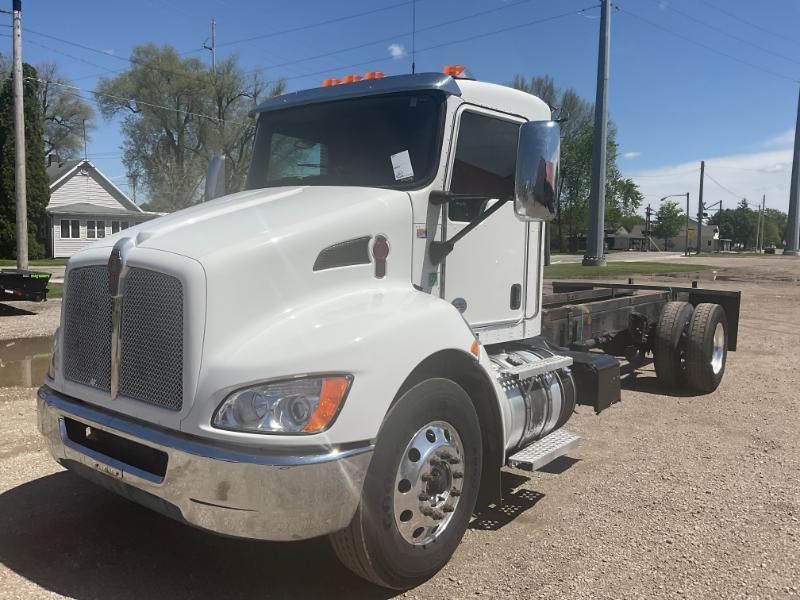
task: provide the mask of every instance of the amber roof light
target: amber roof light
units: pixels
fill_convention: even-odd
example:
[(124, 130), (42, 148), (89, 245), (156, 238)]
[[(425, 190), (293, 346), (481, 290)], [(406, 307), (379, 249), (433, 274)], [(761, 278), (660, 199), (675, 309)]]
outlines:
[(465, 67), (461, 65), (447, 65), (443, 68), (443, 72), (453, 77), (458, 77), (465, 71)]

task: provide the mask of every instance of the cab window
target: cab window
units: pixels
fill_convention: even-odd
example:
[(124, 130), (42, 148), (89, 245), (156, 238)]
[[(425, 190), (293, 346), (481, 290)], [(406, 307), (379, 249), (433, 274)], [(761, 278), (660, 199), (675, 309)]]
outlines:
[[(461, 117), (450, 188), (452, 193), (464, 193), (485, 195), (491, 198), (508, 198), (513, 197), (517, 147), (520, 124), (498, 118), (472, 112), (464, 112)], [(447, 212), (451, 221), (472, 221), (478, 216), (487, 202), (463, 201), (451, 201)]]

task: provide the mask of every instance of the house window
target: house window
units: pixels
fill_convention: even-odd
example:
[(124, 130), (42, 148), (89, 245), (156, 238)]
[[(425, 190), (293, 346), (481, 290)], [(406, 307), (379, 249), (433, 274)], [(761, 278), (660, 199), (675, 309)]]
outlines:
[(105, 236), (105, 222), (103, 221), (98, 220), (97, 223), (97, 238), (104, 238)]
[[(461, 118), (450, 189), (451, 192), (485, 195), (492, 198), (506, 198), (513, 197), (517, 147), (520, 124), (513, 122), (470, 112), (464, 112)], [(451, 201), (448, 208), (449, 218), (454, 221), (473, 221), (482, 211), (485, 203), (472, 201)]]
[(61, 237), (63, 239), (68, 239), (72, 238), (76, 239), (80, 238), (80, 224), (78, 220), (67, 220), (65, 219), (60, 221)]
[(96, 221), (92, 220), (88, 220), (90, 221), (87, 221), (87, 238), (91, 239), (95, 239), (96, 237)]
[(121, 224), (121, 229), (124, 230), (128, 228), (129, 227), (129, 223), (126, 221), (122, 221)]
[(112, 220), (111, 224), (112, 234), (118, 233), (120, 230), (120, 222), (118, 221)]

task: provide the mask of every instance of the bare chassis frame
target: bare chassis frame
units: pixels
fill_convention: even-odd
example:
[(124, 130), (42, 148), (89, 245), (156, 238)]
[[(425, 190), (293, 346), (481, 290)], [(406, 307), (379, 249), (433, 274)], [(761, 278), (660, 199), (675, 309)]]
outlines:
[(634, 284), (631, 279), (628, 284), (578, 281), (557, 281), (552, 284), (554, 293), (543, 297), (542, 335), (550, 342), (558, 346), (576, 349), (587, 349), (598, 346), (605, 340), (611, 340), (624, 333), (636, 335), (636, 329), (644, 324), (651, 326), (656, 324), (663, 307), (668, 301), (685, 300), (694, 306), (706, 302), (719, 304), (725, 311), (728, 323), (728, 350), (736, 351), (741, 297), (741, 292), (698, 288), (696, 280), (691, 287)]

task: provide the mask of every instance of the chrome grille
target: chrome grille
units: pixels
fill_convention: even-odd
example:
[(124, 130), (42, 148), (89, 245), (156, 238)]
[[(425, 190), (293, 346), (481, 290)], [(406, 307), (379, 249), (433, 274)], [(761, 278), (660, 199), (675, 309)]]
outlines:
[(105, 266), (77, 268), (69, 272), (63, 307), (65, 315), (64, 322), (64, 353), (63, 364), (65, 377), (70, 380), (106, 391), (110, 391), (111, 367), (111, 326), (112, 303), (108, 287), (108, 273)]
[(131, 268), (126, 276), (121, 328), (121, 350), (120, 395), (176, 411), (182, 409), (183, 389), (183, 290), (181, 282), (175, 277), (142, 268)]

